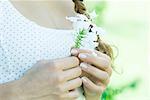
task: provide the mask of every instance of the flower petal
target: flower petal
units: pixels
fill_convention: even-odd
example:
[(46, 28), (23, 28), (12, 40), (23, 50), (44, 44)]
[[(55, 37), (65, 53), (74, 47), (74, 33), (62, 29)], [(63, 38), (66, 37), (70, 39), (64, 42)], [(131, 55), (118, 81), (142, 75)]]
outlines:
[(96, 12), (95, 11), (95, 10), (91, 13), (90, 14), (91, 19), (98, 17), (97, 16)]

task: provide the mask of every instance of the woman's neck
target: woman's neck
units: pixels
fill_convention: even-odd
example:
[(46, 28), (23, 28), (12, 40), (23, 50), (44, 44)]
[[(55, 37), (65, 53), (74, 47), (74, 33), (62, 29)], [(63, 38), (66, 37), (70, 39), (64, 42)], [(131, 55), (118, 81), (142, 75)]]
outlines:
[(71, 29), (72, 27), (71, 28), (71, 23), (64, 18), (67, 16), (71, 16), (75, 15), (75, 13), (73, 9), (74, 4), (73, 3), (71, 0), (47, 0), (39, 1), (35, 0), (37, 1), (32, 0), (34, 1), (21, 0), (19, 1), (11, 0), (11, 2), (18, 11), (23, 15), (30, 20), (31, 20), (42, 26), (50, 28), (65, 29)]

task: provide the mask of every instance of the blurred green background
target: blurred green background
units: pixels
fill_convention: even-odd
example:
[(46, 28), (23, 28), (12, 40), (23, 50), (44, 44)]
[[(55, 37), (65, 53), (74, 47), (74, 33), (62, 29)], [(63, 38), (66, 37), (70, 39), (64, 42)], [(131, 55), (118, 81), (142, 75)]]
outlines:
[[(119, 50), (119, 54), (116, 60), (115, 61), (115, 65), (117, 72), (114, 71), (108, 88), (104, 93), (102, 99), (105, 100), (150, 100), (150, 71), (150, 67), (148, 64), (148, 38), (150, 30), (149, 31), (150, 15), (149, 17), (150, 1), (148, 0), (108, 0), (110, 1), (104, 0), (85, 0), (85, 2), (88, 8), (89, 12), (95, 10), (98, 15), (98, 16), (95, 20), (96, 24), (102, 27), (109, 33), (103, 36), (105, 40), (106, 41), (112, 45), (116, 45)], [(115, 53), (116, 53), (116, 49), (114, 48)]]

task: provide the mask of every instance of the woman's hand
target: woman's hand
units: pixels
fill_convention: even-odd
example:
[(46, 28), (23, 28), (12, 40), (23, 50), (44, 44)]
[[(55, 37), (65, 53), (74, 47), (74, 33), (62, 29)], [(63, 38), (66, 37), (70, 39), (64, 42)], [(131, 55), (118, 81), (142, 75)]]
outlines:
[(75, 48), (71, 50), (72, 55), (77, 56), (78, 56), (81, 61), (81, 63), (80, 65), (82, 69), (84, 72), (82, 76), (83, 76), (82, 78), (84, 90), (85, 92), (86, 100), (99, 100), (102, 93), (105, 89), (107, 86), (109, 82), (112, 71), (111, 64), (111, 59), (106, 55), (98, 51), (94, 50), (77, 49), (75, 49)]
[[(44, 60), (37, 62), (37, 63), (32, 69), (28, 71), (20, 81), (21, 88), (22, 90), (22, 94), (25, 95), (23, 100), (75, 100), (79, 95), (78, 91), (76, 91), (76, 88), (81, 86), (83, 80), (78, 77), (81, 75), (81, 69), (79, 66), (79, 61), (77, 57), (67, 57), (67, 58), (52, 60), (53, 61)], [(70, 91), (71, 90), (73, 91)]]

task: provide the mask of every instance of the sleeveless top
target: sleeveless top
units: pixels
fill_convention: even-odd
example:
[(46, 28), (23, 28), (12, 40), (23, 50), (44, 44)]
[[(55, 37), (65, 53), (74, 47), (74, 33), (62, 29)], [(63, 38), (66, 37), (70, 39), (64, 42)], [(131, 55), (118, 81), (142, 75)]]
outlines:
[[(73, 30), (56, 29), (52, 28), (46, 28), (39, 25), (34, 22), (29, 20), (19, 13), (8, 0), (4, 0), (4, 1), (1, 0), (0, 3), (0, 84), (16, 80), (22, 77), (24, 73), (32, 67), (38, 60), (45, 59), (53, 59), (65, 57), (70, 55), (70, 50), (73, 45), (74, 47), (75, 33)], [(92, 41), (96, 40), (96, 38), (95, 34), (89, 34), (83, 41), (82, 43), (84, 47), (81, 48), (87, 48), (93, 49), (96, 44)]]

